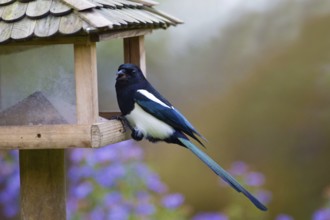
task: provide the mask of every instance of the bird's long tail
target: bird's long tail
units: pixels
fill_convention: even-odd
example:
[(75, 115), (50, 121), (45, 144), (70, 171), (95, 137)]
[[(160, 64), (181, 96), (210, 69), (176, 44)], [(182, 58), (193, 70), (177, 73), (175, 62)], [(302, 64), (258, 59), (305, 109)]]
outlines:
[(185, 146), (189, 149), (200, 159), (211, 169), (226, 182), (239, 192), (243, 193), (255, 206), (261, 210), (265, 211), (268, 209), (263, 204), (250, 193), (241, 185), (227, 172), (211, 158), (205, 153), (187, 139), (180, 137), (179, 136), (179, 141)]

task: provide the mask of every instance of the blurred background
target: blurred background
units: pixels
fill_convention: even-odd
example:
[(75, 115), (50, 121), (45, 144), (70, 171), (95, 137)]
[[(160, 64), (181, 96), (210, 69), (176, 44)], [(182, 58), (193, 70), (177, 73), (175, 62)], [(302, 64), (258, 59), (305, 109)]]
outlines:
[[(147, 68), (149, 81), (182, 112), (208, 140), (207, 152), (222, 165), (228, 168), (233, 161), (244, 161), (266, 176), (265, 187), (272, 192), (272, 200), (269, 206), (269, 220), (279, 213), (288, 213), (296, 219), (310, 219), (314, 210), (321, 206), (324, 201), (324, 190), (330, 183), (329, 167), (330, 163), (330, 27), (330, 2), (322, 0), (257, 0), (253, 1), (231, 0), (180, 1), (168, 0), (160, 2), (159, 8), (183, 20), (184, 24), (165, 31), (156, 31), (146, 38), (147, 56)], [(216, 211), (226, 206), (231, 189), (219, 187), (216, 176), (188, 151), (174, 145), (160, 144), (153, 145), (146, 142), (141, 142), (147, 153), (147, 160), (158, 172), (171, 189), (183, 193), (187, 203), (193, 206), (195, 211)], [(114, 73), (118, 63), (110, 67), (100, 65), (99, 71), (106, 72), (105, 77), (109, 78), (109, 68)], [(104, 103), (110, 103), (115, 97), (106, 97)], [(102, 75), (99, 82), (105, 82)], [(235, 195), (241, 199), (246, 200), (240, 195)], [(109, 94), (109, 90), (100, 93)], [(112, 77), (111, 85), (115, 85)], [(101, 51), (106, 49), (101, 45)]]
[[(245, 162), (251, 170), (260, 172), (264, 177), (262, 186), (272, 193), (267, 212), (261, 219), (273, 219), (280, 213), (285, 213), (296, 219), (311, 219), (315, 211), (324, 205), (329, 196), (330, 176), (330, 92), (330, 1), (320, 0), (256, 0), (252, 1), (238, 0), (208, 0), (192, 2), (188, 0), (160, 0), (159, 8), (181, 19), (186, 23), (173, 28), (155, 31), (145, 39), (147, 55), (147, 74), (150, 82), (186, 116), (207, 139), (207, 153), (226, 169), (230, 168), (235, 161)], [(69, 122), (74, 122), (74, 115), (70, 115), (74, 110), (74, 86), (72, 49), (68, 46), (49, 46), (13, 54), (8, 49), (0, 59), (0, 68), (2, 85), (0, 94), (9, 98), (3, 99), (0, 108), (4, 109), (36, 90), (32, 85), (40, 83), (45, 87), (39, 88), (58, 109), (69, 109), (68, 113), (61, 112)], [(204, 212), (214, 212), (226, 210), (230, 202), (237, 201), (246, 206), (249, 212), (260, 213), (243, 196), (226, 187), (222, 187), (217, 176), (187, 150), (178, 146), (159, 143), (153, 144), (143, 141), (139, 143), (145, 151), (145, 160), (158, 174), (171, 191), (183, 194), (193, 213)], [(114, 87), (116, 70), (123, 61), (123, 46), (121, 40), (97, 43), (100, 105), (100, 111), (118, 111)], [(43, 54), (44, 68), (36, 72), (26, 68), (29, 63), (38, 63), (40, 50)], [(25, 77), (13, 79), (14, 75), (7, 71), (21, 72)], [(12, 62), (15, 58), (21, 60), (14, 68)], [(59, 55), (55, 60), (49, 50)], [(31, 73), (38, 81), (29, 80)], [(10, 89), (15, 88), (16, 93), (7, 93)], [(53, 86), (43, 83), (47, 79)], [(52, 82), (55, 77), (58, 81)]]

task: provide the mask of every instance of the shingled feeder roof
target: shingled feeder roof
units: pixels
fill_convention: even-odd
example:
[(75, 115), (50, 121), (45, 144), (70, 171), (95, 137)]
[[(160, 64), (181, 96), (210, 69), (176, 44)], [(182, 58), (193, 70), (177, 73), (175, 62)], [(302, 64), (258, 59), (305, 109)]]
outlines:
[(87, 36), (85, 35), (97, 36), (101, 33), (106, 33), (125, 30), (148, 29), (166, 28), (170, 26), (174, 26), (183, 22), (171, 16), (153, 8), (157, 3), (150, 0), (19, 0), (0, 0), (0, 44), (9, 43), (14, 41), (31, 40), (42, 38), (46, 40), (58, 36)]

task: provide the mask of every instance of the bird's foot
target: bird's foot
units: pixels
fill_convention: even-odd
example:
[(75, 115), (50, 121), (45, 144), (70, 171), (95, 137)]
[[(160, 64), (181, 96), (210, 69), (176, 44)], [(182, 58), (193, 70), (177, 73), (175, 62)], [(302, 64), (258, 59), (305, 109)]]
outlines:
[(141, 141), (144, 137), (143, 133), (135, 129), (132, 129), (131, 137), (135, 140), (137, 141)]

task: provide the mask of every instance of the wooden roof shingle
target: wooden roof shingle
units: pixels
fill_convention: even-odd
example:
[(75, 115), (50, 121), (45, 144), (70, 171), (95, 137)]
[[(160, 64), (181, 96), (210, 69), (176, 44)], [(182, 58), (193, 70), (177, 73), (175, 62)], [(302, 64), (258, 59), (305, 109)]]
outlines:
[(129, 30), (144, 29), (152, 29), (165, 28), (182, 23), (180, 20), (153, 8), (158, 3), (151, 0), (0, 0), (0, 44), (10, 43), (10, 42), (43, 38), (46, 41), (52, 37), (79, 36), (91, 35), (96, 36), (100, 34)]

